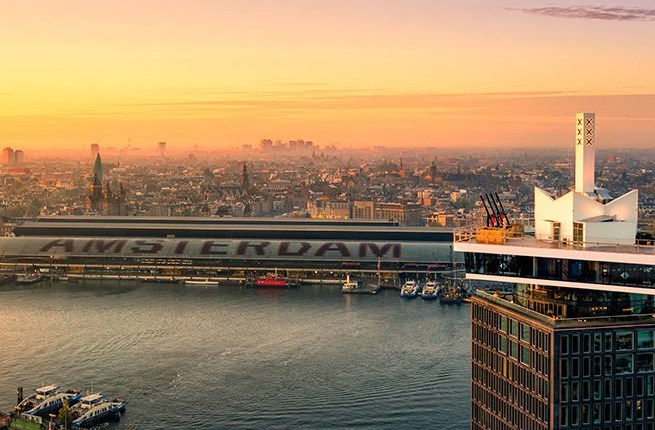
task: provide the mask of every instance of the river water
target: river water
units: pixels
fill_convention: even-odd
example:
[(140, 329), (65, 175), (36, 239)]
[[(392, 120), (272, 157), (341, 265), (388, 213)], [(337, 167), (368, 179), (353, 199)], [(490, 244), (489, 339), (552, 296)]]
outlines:
[(375, 296), (342, 295), (338, 286), (305, 286), (291, 290), (256, 290), (238, 286), (196, 287), (161, 284), (96, 282), (83, 284), (68, 283), (0, 286), (0, 410), (10, 410), (15, 403), (17, 386), (24, 386), (26, 392), (45, 382), (85, 390), (101, 390), (109, 396), (124, 396), (128, 402), (127, 415), (107, 429), (390, 429), (470, 429), (470, 306), (443, 306), (436, 302), (400, 299), (397, 291), (384, 291)]

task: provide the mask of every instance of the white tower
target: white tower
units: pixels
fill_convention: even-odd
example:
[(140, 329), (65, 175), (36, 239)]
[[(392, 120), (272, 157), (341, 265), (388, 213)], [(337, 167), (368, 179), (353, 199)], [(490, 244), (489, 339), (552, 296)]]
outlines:
[(578, 113), (576, 116), (576, 135), (575, 140), (576, 144), (575, 165), (575, 191), (579, 193), (593, 194), (595, 187), (595, 176), (594, 172), (595, 164), (595, 113)]

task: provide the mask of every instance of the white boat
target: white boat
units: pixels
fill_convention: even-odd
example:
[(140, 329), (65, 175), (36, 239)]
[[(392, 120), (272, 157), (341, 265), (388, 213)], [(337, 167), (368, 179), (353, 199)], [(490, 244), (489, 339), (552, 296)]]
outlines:
[(435, 281), (428, 281), (423, 287), (421, 294), (421, 297), (425, 300), (433, 300), (437, 298), (440, 291), (439, 284)]
[(16, 277), (16, 283), (19, 284), (30, 284), (38, 282), (44, 279), (43, 275), (38, 273), (19, 273)]
[(350, 275), (347, 275), (347, 279), (343, 282), (342, 287), (342, 291), (343, 293), (347, 293), (355, 291), (362, 286), (360, 281), (355, 281), (351, 280)]
[(87, 428), (103, 422), (118, 418), (125, 410), (126, 406), (126, 402), (120, 399), (114, 399), (110, 401), (106, 400), (102, 394), (98, 393), (93, 393), (81, 398), (79, 403), (71, 409), (73, 417), (73, 428)]
[(415, 298), (418, 294), (419, 290), (419, 286), (417, 282), (413, 280), (409, 280), (405, 282), (405, 283), (402, 287), (400, 293), (401, 297), (408, 298)]
[(65, 392), (61, 392), (59, 387), (55, 385), (48, 385), (35, 389), (33, 394), (22, 400), (16, 408), (22, 413), (44, 417), (46, 417), (51, 413), (56, 413), (63, 405), (65, 400), (69, 405), (73, 405), (78, 402), (81, 396), (79, 392), (75, 390), (69, 390)]

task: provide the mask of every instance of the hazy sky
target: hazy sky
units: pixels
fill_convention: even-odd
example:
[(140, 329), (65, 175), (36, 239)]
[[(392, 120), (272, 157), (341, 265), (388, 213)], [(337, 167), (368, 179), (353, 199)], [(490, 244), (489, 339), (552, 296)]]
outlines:
[(0, 145), (26, 149), (63, 147), (86, 149), (92, 141), (107, 146), (154, 146), (163, 139), (173, 148), (189, 147), (218, 148), (258, 142), (262, 138), (283, 139), (302, 138), (346, 147), (363, 145), (471, 147), (480, 146), (572, 146), (575, 111), (596, 111), (600, 147), (655, 146), (655, 3), (639, 0), (604, 3), (549, 0), (520, 1), (506, 0), (0, 0)]

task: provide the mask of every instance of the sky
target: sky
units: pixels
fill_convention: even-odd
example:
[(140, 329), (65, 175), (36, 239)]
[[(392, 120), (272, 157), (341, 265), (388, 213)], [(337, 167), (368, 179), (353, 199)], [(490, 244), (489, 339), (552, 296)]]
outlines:
[(374, 146), (467, 148), (572, 146), (575, 112), (596, 111), (599, 147), (655, 147), (655, 3), (643, 0), (621, 1), (501, 0), (0, 0), (0, 145), (31, 150), (87, 148), (94, 141), (105, 147), (137, 146), (154, 150), (158, 141), (167, 141), (169, 148), (229, 149), (269, 138), (275, 140), (303, 139), (344, 148)]

